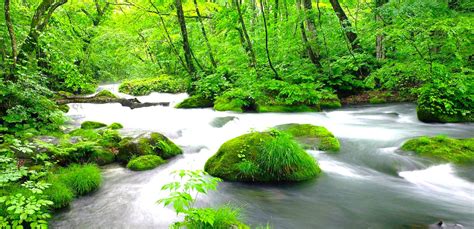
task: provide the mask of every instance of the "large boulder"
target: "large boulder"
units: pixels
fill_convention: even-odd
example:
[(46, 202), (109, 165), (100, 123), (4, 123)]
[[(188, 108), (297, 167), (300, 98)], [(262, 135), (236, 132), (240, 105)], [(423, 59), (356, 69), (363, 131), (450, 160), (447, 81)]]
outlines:
[(285, 124), (274, 127), (277, 129), (285, 132), (291, 135), (306, 149), (320, 150), (324, 151), (335, 152), (339, 151), (340, 147), (340, 144), (337, 138), (329, 131), (324, 127), (320, 126), (316, 126), (309, 124)]
[(159, 133), (152, 133), (148, 136), (143, 136), (135, 138), (128, 137), (123, 139), (119, 144), (118, 149), (117, 160), (123, 163), (127, 163), (134, 157), (146, 155), (155, 155), (159, 156), (164, 159), (170, 158), (182, 153), (181, 149), (165, 136)]
[(265, 132), (254, 132), (237, 137), (228, 141), (221, 146), (217, 153), (210, 158), (205, 165), (205, 171), (214, 176), (231, 181), (258, 182), (301, 181), (311, 179), (315, 177), (320, 173), (320, 169), (314, 158), (302, 149), (300, 145), (294, 141), (290, 135), (276, 130)]

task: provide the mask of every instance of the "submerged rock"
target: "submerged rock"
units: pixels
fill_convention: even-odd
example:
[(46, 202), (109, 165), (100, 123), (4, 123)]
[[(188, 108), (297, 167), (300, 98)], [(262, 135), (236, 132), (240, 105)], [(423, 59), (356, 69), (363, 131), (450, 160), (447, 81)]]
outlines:
[(320, 126), (316, 126), (309, 124), (285, 124), (274, 127), (277, 129), (285, 132), (293, 136), (305, 149), (309, 149), (326, 151), (337, 152), (340, 148), (340, 144), (337, 138), (329, 131), (324, 127)]
[(274, 130), (267, 132), (255, 132), (243, 135), (225, 142), (220, 148), (216, 154), (209, 158), (205, 165), (205, 171), (214, 176), (219, 177), (225, 180), (234, 181), (257, 182), (301, 181), (311, 179), (315, 177), (320, 173), (320, 169), (314, 158), (302, 149), (288, 134)]
[(235, 120), (233, 119), (238, 119), (237, 117), (233, 116), (226, 116), (224, 117), (219, 117), (213, 118), (215, 119), (211, 121), (210, 125), (217, 128), (220, 128), (227, 124), (229, 122)]

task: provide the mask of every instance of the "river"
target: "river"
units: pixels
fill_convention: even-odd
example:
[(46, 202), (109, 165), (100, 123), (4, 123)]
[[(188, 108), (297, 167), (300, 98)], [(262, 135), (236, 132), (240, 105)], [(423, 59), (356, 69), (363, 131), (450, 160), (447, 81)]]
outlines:
[[(142, 172), (131, 171), (118, 165), (110, 165), (103, 167), (104, 182), (100, 189), (92, 194), (76, 199), (69, 208), (56, 214), (51, 224), (52, 228), (166, 228), (173, 222), (179, 219), (172, 209), (156, 204), (157, 200), (166, 194), (159, 190), (165, 184), (174, 180), (170, 172), (181, 169), (203, 169), (206, 160), (215, 153), (221, 144), (230, 139), (253, 130), (265, 130), (277, 125), (289, 123), (306, 123), (325, 126), (341, 141), (341, 150), (337, 155), (316, 151), (309, 151), (318, 161), (323, 172), (321, 176), (314, 180), (297, 184), (263, 185), (223, 182), (216, 191), (199, 198), (199, 206), (216, 206), (227, 204), (241, 207), (245, 222), (253, 226), (270, 224), (273, 228), (303, 229), (308, 228), (396, 228), (432, 224), (441, 219), (447, 222), (463, 224), (465, 228), (474, 228), (474, 166), (461, 166), (424, 159), (397, 149), (409, 138), (425, 135), (444, 135), (463, 138), (474, 137), (474, 124), (425, 124), (416, 119), (415, 104), (397, 104), (356, 106), (316, 113), (248, 113), (218, 112), (211, 109), (174, 109), (174, 105), (188, 96), (184, 94), (172, 94), (152, 93), (151, 95), (137, 97), (141, 102), (170, 102), (170, 107), (156, 106), (131, 110), (118, 104), (68, 104), (71, 108), (68, 114), (74, 126), (85, 120), (99, 121), (109, 124), (116, 121), (125, 125), (122, 134), (131, 136), (146, 132), (154, 131), (163, 133), (184, 149), (184, 154), (153, 170)], [(117, 94), (117, 84), (100, 86)]]

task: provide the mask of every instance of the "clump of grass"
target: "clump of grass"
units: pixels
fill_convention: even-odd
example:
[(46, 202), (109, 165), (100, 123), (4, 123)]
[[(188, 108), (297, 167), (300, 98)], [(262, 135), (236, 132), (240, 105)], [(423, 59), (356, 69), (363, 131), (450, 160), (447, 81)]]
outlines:
[(145, 156), (140, 156), (133, 159), (128, 162), (127, 167), (128, 168), (132, 170), (138, 171), (149, 170), (155, 168), (160, 165), (167, 162), (160, 157), (155, 155), (143, 155)]
[(436, 159), (455, 163), (464, 164), (470, 164), (474, 163), (474, 138), (463, 139), (459, 139), (449, 138), (445, 136), (428, 137), (424, 136), (425, 137), (421, 137), (409, 140), (402, 145), (402, 150), (408, 151), (412, 151), (421, 156), (430, 157)]
[(296, 143), (290, 135), (275, 130), (267, 132), (255, 132), (243, 135), (228, 141), (221, 146), (217, 153), (206, 162), (205, 169), (209, 174), (228, 180), (235, 181), (254, 181), (265, 182), (288, 181), (298, 181), (307, 180), (315, 177), (320, 173), (320, 169), (315, 160)]
[(87, 164), (83, 165), (74, 164), (67, 167), (61, 169), (58, 174), (58, 179), (62, 182), (77, 195), (84, 195), (97, 189), (101, 185), (102, 179), (100, 169), (95, 165), (91, 164)]
[(52, 176), (47, 182), (51, 184), (51, 186), (44, 191), (44, 193), (47, 197), (47, 199), (52, 201), (54, 203), (52, 207), (55, 209), (59, 209), (65, 207), (66, 207), (71, 203), (74, 198), (74, 192), (65, 184), (56, 177)]

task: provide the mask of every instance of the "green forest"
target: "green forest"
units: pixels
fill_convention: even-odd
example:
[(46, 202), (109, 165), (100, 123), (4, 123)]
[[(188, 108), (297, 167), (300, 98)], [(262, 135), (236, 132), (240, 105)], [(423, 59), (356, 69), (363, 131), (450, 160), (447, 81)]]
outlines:
[[(408, 186), (411, 181), (404, 172), (444, 165), (453, 167), (454, 176), (467, 184), (452, 192), (474, 187), (473, 167), (474, 161), (474, 94), (474, 2), (467, 0), (126, 0), (0, 0), (0, 168), (0, 228), (61, 228), (61, 216), (75, 218), (76, 202), (89, 198), (100, 199), (108, 186), (107, 169), (115, 164), (125, 171), (158, 170), (173, 181), (153, 189), (170, 195), (155, 198), (155, 208), (171, 209), (179, 218), (163, 227), (158, 213), (152, 223), (136, 224), (146, 228), (289, 228), (317, 228), (316, 224), (305, 224), (302, 219), (274, 217), (267, 211), (245, 206), (237, 194), (222, 190), (220, 185), (256, 184), (241, 190), (264, 189), (259, 184), (274, 185), (314, 182), (309, 186), (325, 185), (324, 179), (335, 171), (327, 168), (328, 158), (350, 164), (347, 154), (352, 150), (364, 152), (357, 128), (381, 128), (374, 131), (363, 129), (369, 136), (394, 136), (378, 143), (369, 143), (372, 148), (398, 148), (394, 154), (415, 162), (361, 158), (364, 166), (396, 179), (403, 177)], [(327, 228), (390, 228), (410, 225), (427, 226), (442, 219), (438, 224), (460, 223), (468, 227), (474, 224), (468, 213), (455, 210), (452, 217), (436, 211), (398, 223), (385, 217), (380, 222), (369, 217), (363, 223), (347, 220), (356, 213), (338, 215), (354, 224), (335, 224)], [(214, 117), (211, 130), (194, 123), (187, 127), (168, 128), (166, 121), (181, 126), (177, 119), (184, 116), (198, 124)], [(201, 139), (205, 136), (217, 139), (202, 144), (211, 154), (189, 154), (197, 145), (187, 139)], [(180, 101), (150, 100), (162, 94), (185, 95)], [(200, 158), (195, 171), (183, 164), (187, 157)], [(70, 227), (103, 228), (109, 226), (85, 224), (87, 218)], [(355, 116), (354, 122), (337, 119), (342, 111)], [(217, 202), (204, 206), (215, 196), (207, 193), (224, 193)], [(464, 204), (474, 204), (471, 194), (464, 198)], [(354, 112), (366, 112), (359, 123)], [(111, 113), (103, 114), (112, 104), (118, 104)], [(424, 211), (433, 205), (416, 204)], [(117, 91), (107, 88), (102, 85), (117, 85)], [(242, 130), (229, 125), (241, 122)], [(166, 165), (176, 171), (169, 174)], [(331, 201), (327, 206), (340, 206)], [(364, 118), (372, 115), (382, 119)], [(412, 212), (399, 210), (408, 216)], [(105, 216), (101, 221), (113, 221)], [(179, 131), (175, 136), (168, 130)], [(314, 205), (310, 212), (319, 211)], [(394, 212), (392, 218), (402, 217)], [(441, 196), (429, 191), (437, 199)], [(214, 133), (219, 127), (224, 132)]]

